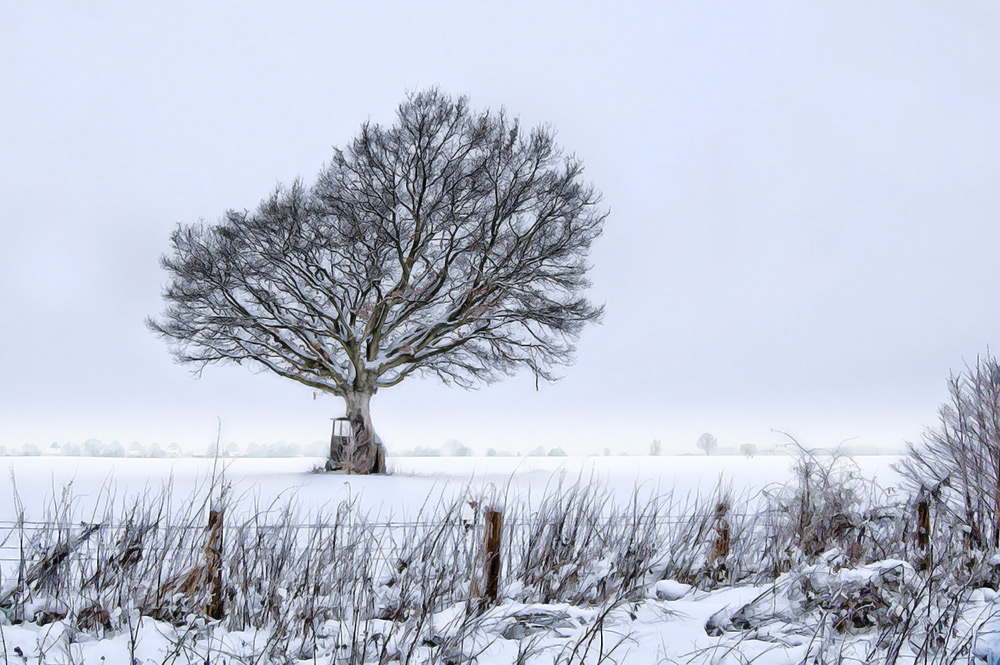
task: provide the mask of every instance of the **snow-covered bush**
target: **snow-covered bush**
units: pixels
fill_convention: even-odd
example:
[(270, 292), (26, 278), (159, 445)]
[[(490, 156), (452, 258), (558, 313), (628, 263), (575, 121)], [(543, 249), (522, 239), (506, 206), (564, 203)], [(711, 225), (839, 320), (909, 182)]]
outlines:
[(931, 495), (942, 510), (947, 521), (960, 529), (967, 548), (995, 550), (1000, 546), (1000, 361), (988, 354), (962, 372), (950, 376), (948, 383), (949, 401), (940, 407), (938, 424), (925, 430), (921, 442), (908, 444), (908, 455), (898, 468), (909, 481), (914, 494), (922, 491)]
[(906, 561), (888, 560), (850, 568), (844, 554), (836, 549), (825, 553), (816, 564), (802, 565), (780, 576), (755, 599), (733, 611), (729, 609), (714, 616), (706, 630), (721, 632), (731, 630), (763, 632), (779, 623), (785, 630), (790, 624), (809, 630), (817, 628), (821, 621), (830, 620), (835, 630), (841, 632), (878, 626), (884, 628), (898, 625), (906, 619), (906, 609), (920, 593), (922, 584), (914, 569)]
[(793, 481), (785, 485), (766, 489), (765, 500), (758, 528), (768, 542), (757, 579), (773, 578), (803, 563), (812, 562), (821, 553), (835, 548), (853, 564), (869, 562), (892, 557), (905, 558), (907, 541), (904, 536), (909, 526), (907, 509), (894, 500), (887, 501), (883, 492), (861, 477), (853, 460), (838, 454), (819, 455), (817, 451), (805, 450), (796, 444), (798, 455), (793, 471)]
[(657, 521), (657, 512), (666, 506), (662, 497), (641, 501), (636, 494), (627, 506), (618, 506), (611, 502), (609, 493), (596, 483), (579, 481), (565, 488), (560, 480), (555, 489), (544, 497), (537, 509), (519, 519), (523, 527), (516, 532), (517, 561), (515, 573), (522, 587), (521, 599), (527, 602), (599, 603), (611, 597), (627, 595), (651, 574), (657, 556), (668, 539), (663, 523)]

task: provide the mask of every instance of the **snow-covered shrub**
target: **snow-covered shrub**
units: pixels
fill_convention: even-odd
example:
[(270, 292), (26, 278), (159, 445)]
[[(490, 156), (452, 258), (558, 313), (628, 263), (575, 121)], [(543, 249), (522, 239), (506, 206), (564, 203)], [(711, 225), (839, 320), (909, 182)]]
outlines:
[(908, 562), (893, 559), (851, 567), (842, 553), (834, 549), (818, 558), (816, 563), (800, 565), (778, 577), (749, 602), (717, 611), (706, 623), (705, 632), (720, 639), (724, 653), (739, 654), (736, 659), (705, 659), (692, 662), (753, 662), (747, 655), (772, 650), (775, 644), (785, 644), (796, 653), (792, 662), (815, 663), (843, 663), (864, 662), (876, 665), (904, 663), (951, 664), (959, 662), (996, 662), (998, 614), (994, 601), (996, 592), (949, 582), (944, 569), (918, 572)]
[(652, 573), (654, 565), (668, 538), (664, 524), (656, 519), (665, 504), (663, 497), (641, 500), (636, 493), (627, 506), (615, 506), (606, 490), (596, 483), (579, 481), (565, 489), (561, 480), (555, 488), (543, 497), (538, 507), (518, 520), (524, 526), (515, 532), (516, 557), (514, 574), (522, 585), (521, 599), (527, 602), (601, 603), (610, 598), (629, 594)]
[(945, 511), (946, 520), (960, 529), (966, 548), (995, 550), (1000, 546), (1000, 361), (988, 354), (962, 372), (950, 376), (948, 383), (949, 401), (940, 407), (938, 424), (925, 430), (921, 442), (908, 444), (908, 457), (899, 464), (899, 469), (908, 480), (914, 494), (923, 491), (935, 498), (938, 506)]
[(23, 506), (15, 505), (20, 516), (14, 536), (20, 544), (21, 574), (0, 584), (0, 606), (12, 616), (24, 621), (69, 620), (85, 631), (121, 628), (119, 618), (132, 609), (142, 614), (180, 620), (202, 610), (206, 603), (206, 590), (197, 585), (185, 589), (183, 582), (198, 567), (204, 542), (201, 535), (204, 527), (197, 502), (171, 506), (168, 485), (160, 495), (143, 495), (124, 505), (117, 505), (112, 490), (104, 487), (105, 504), (83, 519), (75, 512), (73, 491), (70, 485), (43, 507), (42, 520), (27, 518)]
[[(672, 516), (661, 543), (662, 556), (658, 558), (656, 569), (659, 578), (679, 581), (688, 584), (710, 588), (739, 577), (738, 553), (741, 544), (742, 516), (732, 513), (733, 499), (730, 488), (720, 485), (710, 496), (702, 498), (696, 497), (671, 505), (670, 512)], [(723, 552), (719, 547), (724, 539), (727, 551)]]
[(840, 632), (856, 629), (893, 626), (905, 620), (906, 609), (920, 593), (921, 583), (915, 571), (908, 563), (898, 560), (886, 560), (856, 567), (845, 567), (847, 560), (839, 550), (832, 550), (823, 554), (816, 564), (798, 566), (780, 576), (755, 599), (733, 611), (729, 610), (713, 617), (706, 629), (711, 631), (741, 630), (765, 631), (772, 624), (795, 625), (804, 630), (813, 630), (823, 620), (832, 620), (833, 627)]
[(766, 542), (758, 578), (772, 578), (805, 562), (809, 562), (825, 551), (836, 549), (852, 564), (871, 562), (887, 558), (905, 558), (905, 535), (908, 524), (906, 508), (893, 501), (886, 502), (884, 493), (862, 478), (852, 459), (837, 454), (823, 455), (798, 447), (798, 456), (793, 469), (793, 481), (783, 486), (769, 488), (764, 492), (766, 501), (759, 518), (758, 531)]

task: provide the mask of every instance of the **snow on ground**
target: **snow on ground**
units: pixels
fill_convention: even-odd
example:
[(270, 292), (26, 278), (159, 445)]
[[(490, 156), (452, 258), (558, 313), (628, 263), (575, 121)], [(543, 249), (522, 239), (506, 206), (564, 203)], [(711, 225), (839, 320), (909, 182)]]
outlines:
[[(248, 509), (294, 499), (303, 511), (335, 505), (348, 498), (356, 499), (360, 507), (386, 518), (410, 517), (417, 511), (469, 489), (493, 488), (502, 495), (528, 501), (562, 481), (569, 486), (578, 480), (602, 484), (620, 501), (627, 501), (633, 493), (658, 494), (673, 490), (676, 495), (711, 492), (721, 480), (731, 485), (736, 496), (747, 496), (769, 487), (789, 482), (794, 458), (783, 456), (736, 457), (711, 456), (601, 457), (540, 457), (402, 457), (389, 459), (390, 476), (351, 476), (309, 472), (323, 463), (319, 458), (239, 458), (217, 461), (203, 458), (150, 459), (69, 457), (13, 457), (0, 459), (10, 470), (0, 485), (14, 483), (28, 517), (40, 518), (46, 504), (69, 487), (80, 510), (100, 501), (109, 489), (121, 499), (171, 483), (176, 496), (184, 498), (209, 481), (214, 469), (231, 485), (233, 498)], [(891, 467), (898, 456), (868, 456), (853, 459), (862, 476), (889, 488), (895, 485), (899, 477)], [(1, 491), (0, 522), (15, 518), (10, 491)]]

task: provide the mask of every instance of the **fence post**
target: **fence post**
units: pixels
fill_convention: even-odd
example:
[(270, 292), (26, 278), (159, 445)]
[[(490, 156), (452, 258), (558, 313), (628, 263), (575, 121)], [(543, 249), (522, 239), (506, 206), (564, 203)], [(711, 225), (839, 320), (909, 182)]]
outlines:
[(721, 582), (727, 572), (726, 561), (730, 553), (731, 536), (730, 531), (730, 526), (728, 518), (729, 506), (724, 500), (717, 505), (715, 517), (716, 527), (715, 526), (716, 536), (712, 542), (709, 559), (709, 563), (717, 580)]
[(917, 536), (918, 546), (923, 552), (929, 547), (931, 522), (930, 521), (930, 503), (928, 498), (925, 493), (921, 497), (917, 505)]
[(918, 550), (918, 554), (917, 569), (922, 571), (928, 569), (931, 563), (930, 540), (931, 527), (930, 508), (930, 495), (923, 486), (918, 497), (916, 516), (916, 535)]
[(499, 596), (499, 585), (502, 559), (501, 558), (501, 545), (502, 513), (493, 509), (487, 509), (485, 516), (486, 533), (484, 543), (484, 577), (485, 583), (483, 597), (483, 606), (497, 603)]
[(220, 506), (213, 506), (209, 512), (206, 544), (205, 548), (206, 560), (205, 578), (210, 588), (210, 594), (209, 603), (205, 610), (206, 615), (215, 620), (223, 619), (224, 613), (224, 599), (222, 579), (223, 541), (224, 509)]

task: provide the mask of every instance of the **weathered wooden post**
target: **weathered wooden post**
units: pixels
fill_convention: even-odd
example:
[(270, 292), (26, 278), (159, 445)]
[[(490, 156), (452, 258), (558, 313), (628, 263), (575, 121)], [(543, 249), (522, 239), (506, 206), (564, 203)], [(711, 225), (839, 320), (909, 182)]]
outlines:
[(712, 551), (713, 555), (712, 557), (713, 561), (725, 560), (729, 556), (730, 550), (730, 526), (727, 518), (728, 508), (725, 504), (719, 504), (716, 511), (716, 537), (714, 541)]
[(926, 552), (930, 541), (930, 530), (931, 526), (930, 517), (930, 501), (926, 494), (922, 494), (917, 505), (917, 538), (918, 546), (922, 552)]
[(930, 500), (930, 494), (925, 487), (921, 487), (916, 506), (916, 537), (918, 550), (916, 564), (917, 570), (922, 571), (929, 569), (931, 565), (931, 558), (930, 537), (931, 533)]
[(484, 607), (497, 602), (499, 597), (499, 590), (501, 567), (501, 547), (502, 513), (493, 509), (487, 509), (485, 515), (485, 524), (486, 530), (484, 544), (484, 580), (485, 584), (482, 599)]
[(205, 548), (206, 559), (205, 578), (210, 588), (209, 602), (205, 610), (205, 614), (216, 621), (224, 617), (224, 599), (222, 577), (224, 509), (220, 506), (210, 507)]
[(709, 565), (716, 580), (721, 582), (727, 570), (726, 561), (730, 553), (731, 537), (728, 516), (729, 506), (726, 501), (722, 501), (716, 506), (715, 521), (715, 527), (716, 535), (712, 543), (709, 558)]

